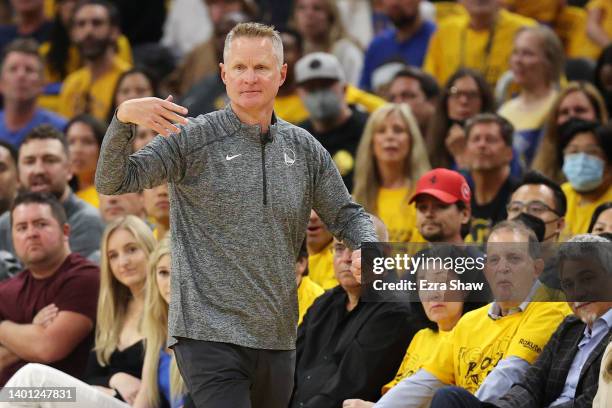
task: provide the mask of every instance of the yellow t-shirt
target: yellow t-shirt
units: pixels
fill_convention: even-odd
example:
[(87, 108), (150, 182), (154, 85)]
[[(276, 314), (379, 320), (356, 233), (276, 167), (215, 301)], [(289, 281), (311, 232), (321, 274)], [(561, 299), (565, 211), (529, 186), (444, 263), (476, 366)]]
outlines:
[(524, 359), (532, 365), (560, 323), (571, 312), (566, 302), (532, 302), (522, 311), (494, 320), (487, 315), (491, 305), (487, 305), (466, 314), (461, 318), (449, 336), (443, 340), (437, 354), (423, 364), (422, 368), (444, 383), (461, 387), (472, 393), (476, 392), (488, 374), (495, 368), (499, 361), (509, 356), (514, 356)]
[(612, 38), (612, 2), (609, 0), (590, 0), (586, 6), (586, 10), (601, 9), (603, 12), (603, 18), (601, 24), (603, 31), (605, 31), (609, 38)]
[(449, 17), (439, 25), (437, 30), (431, 37), (424, 64), (424, 70), (434, 76), (440, 84), (445, 84), (449, 77), (460, 67), (467, 67), (475, 69), (483, 73), (488, 83), (494, 85), (499, 77), (509, 69), (509, 58), (512, 51), (514, 36), (521, 27), (536, 25), (534, 20), (501, 9), (492, 36), (488, 30), (478, 31), (469, 28), (469, 18), (463, 16)]
[[(309, 113), (301, 100), (296, 93), (286, 96), (277, 96), (275, 100), (274, 109), (277, 116), (293, 124), (298, 124), (308, 119)], [(369, 113), (371, 113), (378, 108), (386, 103), (385, 100), (375, 95), (362, 90), (348, 83), (345, 95), (345, 100), (348, 104), (360, 106)]]
[(586, 233), (594, 211), (596, 207), (603, 203), (612, 201), (612, 186), (609, 187), (605, 193), (594, 202), (590, 203), (581, 203), (581, 194), (574, 190), (569, 182), (565, 182), (561, 187), (567, 199), (567, 209), (565, 217), (565, 228), (562, 234), (563, 238), (570, 238), (575, 235)]
[(423, 366), (424, 362), (428, 360), (437, 353), (438, 348), (451, 332), (435, 331), (426, 327), (416, 333), (410, 343), (403, 360), (393, 380), (383, 386), (382, 393), (384, 394), (404, 379), (413, 375)]
[(324, 293), (324, 289), (309, 278), (309, 276), (303, 276), (297, 291), (298, 299), (299, 316), (298, 325), (302, 323), (304, 316), (309, 308), (315, 300), (317, 298)]
[[(52, 111), (59, 112), (59, 96), (53, 89), (56, 87), (48, 87), (43, 94), (39, 96), (38, 101), (39, 106)], [(117, 56), (131, 66), (133, 62), (131, 47), (127, 38), (122, 34), (117, 41)], [(81, 68), (82, 64), (78, 50), (76, 46), (72, 45), (68, 51), (68, 57), (65, 64), (66, 68), (66, 76)], [(62, 80), (57, 72), (52, 72), (48, 64), (45, 64), (44, 75), (45, 84), (48, 85), (56, 83), (60, 86)], [(50, 42), (46, 42), (40, 45), (39, 52), (43, 59), (48, 54), (50, 46)]]
[(308, 263), (308, 268), (309, 272), (308, 275), (312, 281), (316, 283), (325, 290), (333, 288), (339, 284), (335, 276), (333, 266), (332, 241), (326, 247), (316, 254), (309, 254)]
[(498, 114), (510, 121), (516, 131), (530, 130), (543, 128), (542, 127), (558, 95), (557, 91), (550, 92), (549, 96), (541, 101), (536, 107), (528, 110), (521, 104), (518, 98), (511, 99), (503, 104), (498, 110)]
[(67, 118), (71, 118), (80, 113), (87, 112), (91, 114), (98, 119), (105, 122), (112, 103), (113, 94), (117, 80), (121, 73), (129, 69), (130, 65), (115, 56), (111, 69), (92, 83), (92, 80), (90, 68), (84, 67), (74, 72), (67, 77), (62, 87), (59, 100), (59, 113)]
[(389, 234), (389, 242), (424, 242), (424, 238), (420, 234), (416, 226), (416, 209), (414, 203), (410, 204), (408, 202), (412, 192), (408, 187), (404, 187), (396, 189), (380, 188), (378, 193), (377, 202), (378, 215), (387, 227)]
[(596, 60), (602, 49), (589, 38), (586, 31), (587, 23), (587, 11), (582, 8), (574, 6), (566, 6), (561, 11), (558, 16), (554, 26), (555, 32), (561, 40), (564, 46), (567, 58), (588, 58)]
[(98, 194), (95, 188), (93, 185), (85, 189), (81, 190), (80, 190), (75, 193), (77, 196), (83, 200), (96, 208), (99, 208), (99, 199)]

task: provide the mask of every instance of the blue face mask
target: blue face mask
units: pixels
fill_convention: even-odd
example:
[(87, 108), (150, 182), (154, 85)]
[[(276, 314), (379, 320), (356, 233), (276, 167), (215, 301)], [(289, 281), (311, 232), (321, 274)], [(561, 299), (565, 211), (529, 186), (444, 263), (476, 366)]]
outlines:
[(600, 186), (603, 180), (604, 166), (604, 161), (594, 156), (583, 153), (577, 153), (573, 154), (569, 154), (564, 157), (563, 172), (574, 189), (578, 192), (588, 192), (593, 190)]

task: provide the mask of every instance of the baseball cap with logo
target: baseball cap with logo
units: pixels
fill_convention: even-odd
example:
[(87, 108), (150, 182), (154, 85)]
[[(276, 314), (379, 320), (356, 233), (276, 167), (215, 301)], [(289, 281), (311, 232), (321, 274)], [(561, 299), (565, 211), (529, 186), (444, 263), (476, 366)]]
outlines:
[(424, 174), (417, 182), (415, 192), (410, 200), (411, 204), (419, 195), (426, 194), (432, 196), (447, 204), (453, 204), (459, 201), (464, 202), (468, 207), (470, 206), (471, 192), (468, 184), (465, 178), (458, 172), (443, 168), (436, 168)]
[(321, 52), (315, 52), (306, 55), (299, 60), (298, 61), (295, 66), (295, 78), (297, 85), (313, 79), (330, 79), (339, 81), (343, 83), (345, 82), (345, 75), (343, 70), (337, 57), (332, 54)]

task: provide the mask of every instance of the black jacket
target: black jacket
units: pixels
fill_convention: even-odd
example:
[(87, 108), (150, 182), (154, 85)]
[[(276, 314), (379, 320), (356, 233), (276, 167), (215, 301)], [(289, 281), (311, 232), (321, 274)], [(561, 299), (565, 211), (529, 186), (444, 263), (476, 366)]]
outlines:
[[(547, 407), (561, 395), (571, 366), (577, 352), (577, 347), (584, 333), (585, 324), (574, 315), (567, 317), (560, 325), (549, 341), (536, 361), (526, 372), (524, 377), (520, 383), (516, 384), (500, 399), (492, 403), (499, 408), (532, 408)], [(575, 395), (575, 400), (554, 407), (566, 407), (590, 407), (598, 387), (599, 371), (604, 350), (609, 342), (612, 333), (610, 331), (590, 354), (581, 371)]]
[(346, 309), (347, 295), (342, 287), (338, 286), (319, 297), (310, 308), (298, 330), (296, 372), (295, 384), (291, 407), (340, 408), (344, 399), (355, 398), (375, 401), (380, 398), (381, 387), (393, 378), (405, 354), (408, 344), (418, 329), (411, 318), (410, 309), (407, 304), (383, 302), (360, 302), (350, 313)]

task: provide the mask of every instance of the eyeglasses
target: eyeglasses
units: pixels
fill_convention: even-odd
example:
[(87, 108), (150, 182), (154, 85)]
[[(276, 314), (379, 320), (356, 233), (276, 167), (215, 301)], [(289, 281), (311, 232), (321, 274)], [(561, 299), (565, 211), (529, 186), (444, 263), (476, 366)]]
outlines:
[(480, 98), (480, 93), (477, 91), (463, 91), (458, 89), (458, 88), (454, 86), (450, 88), (449, 93), (449, 97), (451, 98), (458, 99), (463, 96), (464, 97), (468, 100), (472, 101), (473, 100)]
[(540, 201), (531, 201), (526, 203), (519, 201), (513, 201), (508, 204), (506, 208), (509, 215), (522, 213), (523, 212), (537, 217), (542, 215), (548, 211), (552, 212), (558, 215), (556, 211), (552, 208), (546, 204)]

